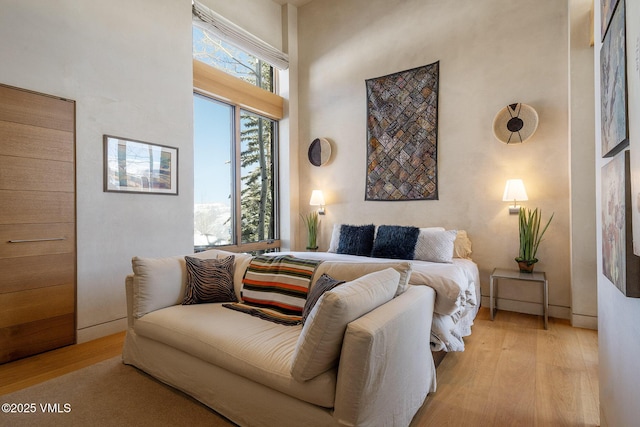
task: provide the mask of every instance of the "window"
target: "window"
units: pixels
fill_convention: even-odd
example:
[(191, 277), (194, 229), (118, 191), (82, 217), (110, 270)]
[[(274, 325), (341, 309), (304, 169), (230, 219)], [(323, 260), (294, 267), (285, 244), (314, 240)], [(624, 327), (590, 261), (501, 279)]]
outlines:
[[(251, 244), (263, 242), (268, 246), (277, 239), (276, 208), (276, 142), (277, 122), (259, 115), (199, 94), (194, 94), (194, 245), (198, 251), (216, 246)], [(236, 135), (236, 113), (239, 119), (239, 143)]]
[[(279, 248), (277, 161), (277, 138), (278, 120), (282, 118), (283, 98), (267, 91), (273, 90), (274, 68), (230, 45), (211, 39), (200, 29), (194, 29), (194, 244), (196, 251), (224, 245), (225, 249), (252, 252)], [(206, 44), (196, 34), (205, 34)], [(200, 58), (204, 58), (207, 65), (202, 64)]]
[(259, 59), (224, 41), (207, 31), (194, 25), (193, 28), (193, 57), (198, 60), (240, 79), (270, 92), (274, 92), (274, 70), (271, 65)]
[(204, 248), (220, 245), (229, 245), (234, 243), (233, 235), (232, 208), (233, 181), (232, 164), (234, 151), (233, 122), (234, 118), (233, 107), (202, 96), (194, 95), (194, 244), (196, 248)]

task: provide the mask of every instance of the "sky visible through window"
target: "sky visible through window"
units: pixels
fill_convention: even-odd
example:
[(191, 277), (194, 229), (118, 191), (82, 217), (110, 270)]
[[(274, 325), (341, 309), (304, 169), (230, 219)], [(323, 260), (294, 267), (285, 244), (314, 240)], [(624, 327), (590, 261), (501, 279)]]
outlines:
[(222, 203), (230, 206), (231, 172), (231, 147), (233, 111), (230, 106), (196, 95), (194, 99), (194, 139), (196, 156), (194, 160), (194, 199), (197, 204), (214, 203)]

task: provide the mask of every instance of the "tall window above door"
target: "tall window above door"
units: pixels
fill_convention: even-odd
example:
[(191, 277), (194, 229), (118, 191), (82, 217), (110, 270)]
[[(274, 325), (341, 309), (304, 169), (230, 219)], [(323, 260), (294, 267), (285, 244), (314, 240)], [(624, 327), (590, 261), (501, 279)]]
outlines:
[(193, 64), (194, 76), (194, 244), (196, 251), (214, 247), (221, 247), (233, 251), (258, 252), (279, 248), (278, 195), (278, 120), (283, 117), (283, 99), (272, 92), (274, 86), (275, 70), (271, 65), (228, 43), (222, 41), (194, 26), (193, 34), (194, 58)]

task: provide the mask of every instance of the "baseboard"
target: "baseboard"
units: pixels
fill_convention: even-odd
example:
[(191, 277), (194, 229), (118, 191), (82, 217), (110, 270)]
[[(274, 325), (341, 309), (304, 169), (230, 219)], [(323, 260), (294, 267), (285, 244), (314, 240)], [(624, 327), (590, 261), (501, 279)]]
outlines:
[(596, 330), (598, 329), (598, 320), (597, 316), (592, 316), (584, 315), (573, 313), (571, 318), (571, 322), (572, 326), (582, 328)]
[[(510, 311), (527, 314), (538, 315), (543, 316), (543, 307), (542, 303), (518, 301), (514, 300), (497, 298), (496, 305), (497, 309), (500, 310)], [(550, 305), (548, 315), (550, 317), (571, 320), (571, 311), (569, 307)], [(482, 306), (486, 307), (490, 307), (489, 296), (482, 296)]]
[(96, 325), (94, 325), (77, 330), (77, 343), (81, 343), (90, 341), (120, 332), (125, 331), (127, 327), (127, 318), (122, 318)]

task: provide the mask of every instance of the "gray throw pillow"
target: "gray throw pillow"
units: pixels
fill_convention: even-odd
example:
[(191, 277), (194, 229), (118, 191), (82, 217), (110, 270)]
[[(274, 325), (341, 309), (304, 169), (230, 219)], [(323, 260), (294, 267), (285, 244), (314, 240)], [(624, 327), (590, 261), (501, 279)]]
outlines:
[(326, 274), (322, 274), (308, 293), (307, 299), (303, 308), (302, 317), (302, 323), (304, 323), (319, 299), (326, 292), (345, 282), (346, 281), (335, 279)]

